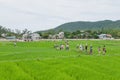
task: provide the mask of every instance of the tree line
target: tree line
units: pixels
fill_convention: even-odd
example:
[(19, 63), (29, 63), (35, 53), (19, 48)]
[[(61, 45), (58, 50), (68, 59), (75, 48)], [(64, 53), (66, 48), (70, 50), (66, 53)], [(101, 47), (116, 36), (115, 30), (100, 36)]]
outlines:
[[(93, 30), (88, 30), (82, 31), (84, 30), (78, 30), (73, 32), (69, 32), (65, 31), (64, 34), (65, 38), (71, 39), (75, 39), (73, 38), (78, 39), (89, 39), (93, 38), (94, 39), (98, 39), (98, 35), (103, 34), (111, 34), (113, 37), (118, 39), (119, 37), (120, 39), (120, 29), (115, 29), (117, 30), (113, 29), (100, 29), (102, 30), (91, 31)], [(27, 34), (32, 33), (31, 31), (27, 29), (21, 30), (17, 29), (13, 30), (9, 28), (6, 28), (2, 26), (0, 26), (0, 37), (3, 37), (2, 34), (6, 34), (6, 36), (16, 36), (18, 38), (22, 38), (22, 35), (26, 33), (29, 33)], [(53, 29), (50, 30), (46, 32), (35, 32), (38, 33), (42, 38), (47, 39), (49, 38), (49, 35), (54, 35), (60, 33), (58, 32), (62, 32), (62, 30), (57, 31), (57, 32)]]
[[(64, 34), (65, 38), (72, 39), (98, 39), (99, 38), (98, 35), (103, 34), (111, 34), (113, 38), (117, 38), (116, 39), (120, 38), (120, 30), (118, 29), (119, 30), (107, 29), (100, 29), (102, 30), (91, 31), (93, 30), (88, 30), (82, 31), (84, 30), (79, 30), (72, 32), (66, 32), (65, 30)], [(62, 32), (62, 30), (57, 32), (53, 30), (50, 30), (46, 32), (36, 32), (41, 35), (41, 37), (46, 39), (49, 38), (49, 35), (59, 34), (57, 33)]]
[[(1, 26), (0, 27), (0, 37), (3, 38), (6, 36), (16, 36), (16, 38), (21, 38), (23, 34), (28, 33), (33, 33), (31, 31), (27, 29), (21, 30), (17, 29), (13, 30), (12, 29)], [(3, 35), (4, 33), (4, 37)]]

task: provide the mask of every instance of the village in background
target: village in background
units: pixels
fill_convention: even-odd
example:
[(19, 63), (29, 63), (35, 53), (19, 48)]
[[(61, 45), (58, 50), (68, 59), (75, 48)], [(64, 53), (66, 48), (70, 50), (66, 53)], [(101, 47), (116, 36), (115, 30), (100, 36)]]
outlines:
[(61, 31), (57, 32), (52, 31), (46, 32), (41, 33), (43, 32), (34, 32), (30, 31), (27, 29), (25, 29), (21, 31), (17, 29), (14, 31), (10, 29), (8, 29), (4, 27), (1, 26), (0, 40), (3, 41), (3, 40), (6, 41), (38, 41), (44, 39), (100, 39), (107, 40), (105, 39), (109, 40), (108, 39), (110, 40), (115, 39), (119, 39), (119, 34), (117, 37), (113, 37), (112, 34), (108, 34), (104, 33), (101, 31), (97, 32), (99, 31), (92, 31), (88, 30), (84, 31), (82, 30), (78, 30), (74, 32), (65, 32)]

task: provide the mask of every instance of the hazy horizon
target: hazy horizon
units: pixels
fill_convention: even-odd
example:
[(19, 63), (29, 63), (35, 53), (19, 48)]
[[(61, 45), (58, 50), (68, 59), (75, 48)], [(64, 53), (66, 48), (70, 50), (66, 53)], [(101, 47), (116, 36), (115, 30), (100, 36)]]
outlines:
[(49, 29), (54, 28), (62, 24), (67, 22), (80, 21), (93, 21), (110, 20), (114, 20), (112, 21), (119, 20), (120, 18), (119, 14), (120, 12), (119, 8), (120, 6), (120, 1), (108, 0), (99, 0), (101, 1), (95, 0), (58, 0), (33, 0), (35, 1), (31, 0), (0, 0), (0, 11), (1, 9), (0, 18), (0, 25), (5, 26), (3, 27), (14, 29), (18, 29), (22, 30), (26, 28), (32, 31), (45, 30)]

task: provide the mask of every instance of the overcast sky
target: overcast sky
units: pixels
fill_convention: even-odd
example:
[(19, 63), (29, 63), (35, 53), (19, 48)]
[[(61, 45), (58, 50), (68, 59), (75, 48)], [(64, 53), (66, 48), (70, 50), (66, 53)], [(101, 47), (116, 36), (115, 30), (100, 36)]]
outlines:
[(119, 20), (120, 18), (120, 0), (0, 0), (0, 25), (4, 26), (8, 28), (15, 29), (19, 29), (21, 30), (26, 28), (33, 31), (44, 30), (53, 28), (59, 25), (67, 22), (78, 21), (94, 21), (110, 19), (111, 20)]

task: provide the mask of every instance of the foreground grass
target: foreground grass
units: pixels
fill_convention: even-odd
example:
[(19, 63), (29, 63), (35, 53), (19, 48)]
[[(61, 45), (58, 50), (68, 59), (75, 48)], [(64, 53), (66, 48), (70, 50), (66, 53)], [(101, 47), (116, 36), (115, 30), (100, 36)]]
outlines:
[[(53, 48), (54, 42), (52, 41), (41, 41), (39, 42), (29, 42), (23, 43), (25, 42), (19, 42), (17, 43), (17, 47), (14, 47), (12, 42), (0, 42), (0, 80), (119, 80), (120, 78), (120, 68), (119, 70), (120, 64), (119, 65), (120, 60), (120, 51), (119, 49), (120, 45), (120, 41), (73, 41), (69, 41), (70, 46), (70, 50), (69, 51), (61, 50), (63, 51), (56, 50)], [(86, 52), (80, 53), (79, 50), (76, 50), (76, 45), (81, 43), (82, 44), (86, 44), (86, 42), (90, 45), (92, 44), (93, 46), (93, 55), (86, 55)], [(102, 45), (106, 45), (107, 50), (107, 54), (105, 55), (98, 55), (98, 54), (97, 50), (98, 46), (104, 46)], [(64, 43), (63, 41), (59, 41), (58, 44)]]

